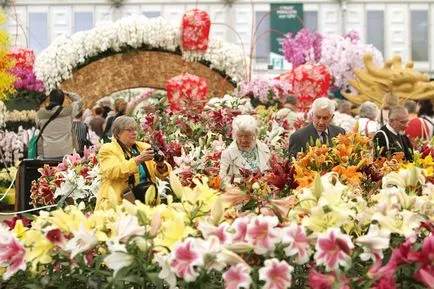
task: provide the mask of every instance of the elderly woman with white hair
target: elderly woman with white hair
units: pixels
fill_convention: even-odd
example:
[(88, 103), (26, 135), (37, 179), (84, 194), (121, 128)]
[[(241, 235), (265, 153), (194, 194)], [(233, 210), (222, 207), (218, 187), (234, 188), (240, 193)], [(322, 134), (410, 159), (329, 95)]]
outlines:
[(233, 120), (232, 127), (232, 133), (234, 141), (230, 144), (228, 148), (222, 152), (219, 176), (224, 180), (232, 182), (241, 182), (241, 177), (240, 170), (244, 169), (256, 172), (262, 172), (270, 168), (269, 166), (270, 152), (268, 147), (257, 139), (259, 131), (258, 122), (252, 115), (239, 115)]
[(379, 130), (380, 126), (377, 120), (380, 111), (378, 107), (375, 103), (369, 101), (365, 101), (359, 108), (358, 131), (361, 135), (371, 137)]
[(318, 139), (323, 144), (332, 145), (331, 139), (340, 134), (345, 134), (345, 130), (343, 128), (331, 124), (334, 115), (335, 105), (333, 101), (325, 97), (322, 97), (315, 100), (312, 104), (312, 122), (306, 126), (296, 131), (290, 136), (289, 145), (289, 157), (295, 157), (296, 159), (298, 153), (307, 150), (309, 146), (315, 145)]

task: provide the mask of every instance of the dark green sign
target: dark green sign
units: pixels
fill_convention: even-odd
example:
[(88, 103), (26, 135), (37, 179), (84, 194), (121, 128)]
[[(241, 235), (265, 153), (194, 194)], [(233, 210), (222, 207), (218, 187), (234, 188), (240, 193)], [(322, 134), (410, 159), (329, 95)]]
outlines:
[[(270, 58), (272, 59), (281, 58), (278, 56), (283, 56), (282, 43), (284, 39), (284, 35), (290, 32), (294, 35), (303, 28), (303, 4), (299, 3), (277, 3), (275, 4), (270, 4), (271, 17), (270, 22), (270, 29), (271, 53)], [(274, 31), (278, 31), (282, 33), (272, 32)], [(274, 63), (275, 66), (278, 63)]]

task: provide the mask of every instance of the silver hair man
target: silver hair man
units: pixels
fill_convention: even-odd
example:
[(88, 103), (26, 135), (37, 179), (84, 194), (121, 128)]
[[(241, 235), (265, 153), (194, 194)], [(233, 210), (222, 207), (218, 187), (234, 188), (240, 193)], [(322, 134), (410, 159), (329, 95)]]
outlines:
[(331, 100), (325, 97), (320, 97), (322, 98), (317, 98), (312, 104), (312, 112), (314, 113), (320, 110), (328, 109), (331, 115), (333, 115), (335, 110), (335, 103)]

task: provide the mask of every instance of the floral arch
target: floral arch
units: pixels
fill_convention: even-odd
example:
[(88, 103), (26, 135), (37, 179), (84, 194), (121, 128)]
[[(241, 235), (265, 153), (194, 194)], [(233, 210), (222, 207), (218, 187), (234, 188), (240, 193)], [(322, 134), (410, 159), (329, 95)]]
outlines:
[(165, 89), (166, 83), (171, 77), (184, 73), (196, 74), (206, 79), (208, 86), (208, 96), (223, 96), (227, 91), (232, 91), (237, 81), (244, 78), (246, 74), (246, 67), (243, 52), (238, 46), (223, 41), (219, 39), (210, 39), (206, 52), (182, 51), (180, 29), (162, 18), (149, 19), (144, 16), (126, 17), (116, 22), (99, 22), (92, 30), (76, 33), (70, 37), (61, 37), (57, 39), (37, 57), (35, 65), (35, 73), (48, 90), (59, 87), (67, 91), (73, 91), (83, 96), (86, 106), (91, 106), (100, 98), (111, 93), (129, 88), (146, 87)]

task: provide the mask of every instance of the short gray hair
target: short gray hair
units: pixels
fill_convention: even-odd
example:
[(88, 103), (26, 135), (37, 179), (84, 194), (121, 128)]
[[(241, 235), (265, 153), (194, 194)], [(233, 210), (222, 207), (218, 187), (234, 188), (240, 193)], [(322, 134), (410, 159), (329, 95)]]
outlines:
[(365, 101), (360, 107), (359, 112), (359, 116), (362, 118), (367, 118), (371, 120), (375, 120), (378, 115), (379, 111), (379, 110), (378, 106), (374, 103), (370, 101)]
[(113, 121), (112, 126), (112, 134), (115, 138), (116, 137), (123, 131), (131, 127), (136, 127), (137, 129), (137, 124), (136, 120), (132, 117), (126, 116), (119, 116)]
[(236, 137), (236, 135), (239, 131), (243, 131), (251, 133), (257, 136), (259, 133), (258, 120), (257, 122), (256, 118), (250, 115), (239, 115), (233, 119), (232, 126), (232, 136), (234, 140)]
[(335, 103), (331, 100), (326, 97), (321, 97), (316, 99), (315, 99), (313, 103), (312, 104), (312, 112), (314, 113), (319, 110), (322, 109), (328, 109), (331, 115), (333, 115), (335, 110)]
[(346, 100), (341, 100), (338, 104), (337, 108), (338, 110), (339, 111), (346, 107), (349, 107), (351, 110), (352, 103)]
[(399, 116), (403, 114), (408, 114), (408, 112), (406, 108), (404, 106), (398, 105), (399, 106), (394, 106), (390, 108), (388, 118), (389, 116), (389, 120), (393, 120), (397, 118)]
[(405, 102), (404, 107), (407, 109), (408, 113), (414, 114), (417, 113), (417, 103), (415, 101), (411, 100)]

